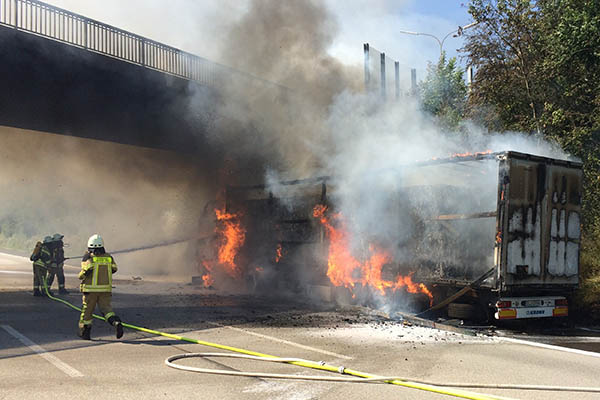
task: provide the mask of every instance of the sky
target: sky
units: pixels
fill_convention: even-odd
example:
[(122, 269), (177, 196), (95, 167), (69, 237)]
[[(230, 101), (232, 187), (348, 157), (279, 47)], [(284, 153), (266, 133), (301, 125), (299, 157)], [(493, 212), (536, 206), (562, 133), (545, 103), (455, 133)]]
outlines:
[[(363, 43), (367, 43), (408, 68), (417, 68), (418, 81), (423, 78), (428, 62), (437, 61), (439, 54), (439, 44), (432, 37), (401, 34), (400, 30), (427, 33), (440, 38), (473, 21), (467, 11), (466, 0), (322, 0), (330, 11), (338, 25), (338, 33), (328, 52), (344, 63), (361, 65), (363, 61)], [(219, 63), (219, 36), (247, 10), (248, 4), (247, 0), (133, 0), (45, 0), (51, 4), (150, 38), (193, 53)], [(462, 39), (450, 37), (444, 42), (444, 48), (449, 56), (456, 56), (458, 48), (462, 47)]]
[[(331, 53), (341, 59), (362, 62), (362, 43), (366, 42), (393, 59), (418, 70), (423, 71), (429, 61), (436, 61), (439, 56), (439, 44), (435, 39), (427, 36), (417, 36), (399, 33), (400, 30), (431, 34), (441, 39), (450, 32), (456, 32), (457, 28), (469, 24), (472, 20), (463, 1), (451, 0), (432, 0), (382, 1), (376, 2), (353, 0), (344, 3), (353, 5), (347, 8), (338, 0), (329, 0), (328, 4), (338, 18), (341, 28), (339, 40), (332, 46)], [(450, 57), (457, 56), (457, 49), (462, 46), (462, 39), (451, 36), (444, 41), (444, 49)], [(379, 7), (371, 6), (379, 2)]]

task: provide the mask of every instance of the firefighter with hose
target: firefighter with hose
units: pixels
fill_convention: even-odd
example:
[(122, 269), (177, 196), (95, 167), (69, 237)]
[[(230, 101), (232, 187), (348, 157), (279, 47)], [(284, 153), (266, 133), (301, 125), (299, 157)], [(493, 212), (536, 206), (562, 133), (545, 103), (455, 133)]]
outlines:
[(59, 294), (66, 294), (70, 293), (65, 288), (64, 263), (65, 259), (64, 252), (64, 244), (62, 240), (64, 235), (57, 233), (52, 236), (52, 240), (50, 248), (52, 255), (52, 260), (51, 267), (48, 272), (47, 281), (48, 290), (52, 287), (55, 275), (57, 277), (59, 288)]
[(82, 310), (79, 322), (79, 337), (86, 340), (90, 340), (91, 329), (93, 320), (93, 313), (97, 303), (107, 322), (115, 328), (117, 338), (123, 337), (123, 327), (120, 318), (113, 312), (111, 304), (112, 290), (112, 274), (117, 271), (117, 266), (112, 256), (105, 251), (102, 237), (96, 233), (88, 239), (88, 250), (83, 257), (81, 264), (81, 270), (78, 277), (82, 281), (80, 287), (83, 294), (83, 301)]
[(51, 247), (52, 237), (46, 236), (43, 240), (43, 242), (37, 242), (35, 247), (29, 259), (33, 262), (33, 296), (44, 296), (44, 290), (47, 273), (52, 261), (52, 256), (50, 248)]

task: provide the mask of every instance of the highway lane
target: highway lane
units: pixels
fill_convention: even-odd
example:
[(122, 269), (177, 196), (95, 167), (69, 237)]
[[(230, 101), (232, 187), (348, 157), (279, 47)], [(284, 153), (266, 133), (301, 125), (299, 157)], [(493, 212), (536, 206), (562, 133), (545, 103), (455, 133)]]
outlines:
[[(503, 341), (499, 338), (467, 336), (392, 322), (351, 308), (337, 309), (329, 306), (241, 295), (220, 294), (183, 283), (144, 281), (117, 280), (113, 301), (114, 309), (128, 322), (185, 336), (287, 357), (299, 357), (333, 364), (381, 375), (398, 375), (437, 381), (448, 381), (588, 386), (598, 385), (597, 372), (600, 368), (600, 358), (591, 356)], [(184, 352), (219, 351), (213, 349), (127, 330), (122, 340), (115, 340), (111, 327), (101, 321), (95, 321), (91, 341), (82, 341), (75, 336), (78, 314), (67, 307), (45, 298), (31, 296), (31, 265), (24, 259), (0, 255), (0, 272), (0, 282), (0, 398), (5, 399), (60, 399), (149, 398), (174, 399), (200, 398), (213, 399), (332, 399), (395, 398), (437, 399), (449, 397), (417, 390), (381, 384), (318, 383), (204, 375), (174, 370), (163, 365), (165, 357)], [(284, 365), (276, 365), (237, 360), (216, 359), (210, 360), (185, 360), (180, 363), (208, 368), (222, 368), (315, 375), (320, 372)], [(598, 394), (553, 393), (528, 391), (472, 389), (477, 392), (525, 399), (600, 398)], [(76, 305), (81, 304), (75, 277), (67, 277), (67, 287), (75, 293), (64, 297)]]

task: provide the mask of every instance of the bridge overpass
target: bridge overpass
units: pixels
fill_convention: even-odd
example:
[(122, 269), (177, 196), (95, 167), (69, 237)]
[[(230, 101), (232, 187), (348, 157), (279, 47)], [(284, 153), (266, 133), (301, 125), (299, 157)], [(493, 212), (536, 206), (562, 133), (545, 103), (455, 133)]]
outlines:
[[(0, 125), (171, 150), (193, 151), (204, 146), (203, 138), (208, 129), (215, 129), (212, 119), (219, 114), (219, 105), (229, 101), (246, 101), (242, 96), (234, 96), (225, 87), (243, 88), (241, 92), (252, 93), (274, 100), (288, 91), (281, 86), (135, 34), (36, 0), (0, 0), (0, 52), (3, 56), (0, 65)], [(221, 114), (220, 119), (232, 119)]]

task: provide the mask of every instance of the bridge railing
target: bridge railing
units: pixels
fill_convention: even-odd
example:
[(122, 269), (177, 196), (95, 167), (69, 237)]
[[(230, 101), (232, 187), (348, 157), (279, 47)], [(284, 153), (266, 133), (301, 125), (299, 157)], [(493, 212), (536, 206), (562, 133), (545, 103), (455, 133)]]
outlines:
[(132, 63), (211, 86), (235, 85), (261, 92), (276, 90), (279, 94), (286, 91), (285, 87), (226, 66), (180, 50), (172, 47), (66, 10), (35, 0), (0, 0), (0, 24), (7, 25), (19, 30), (46, 37)]

